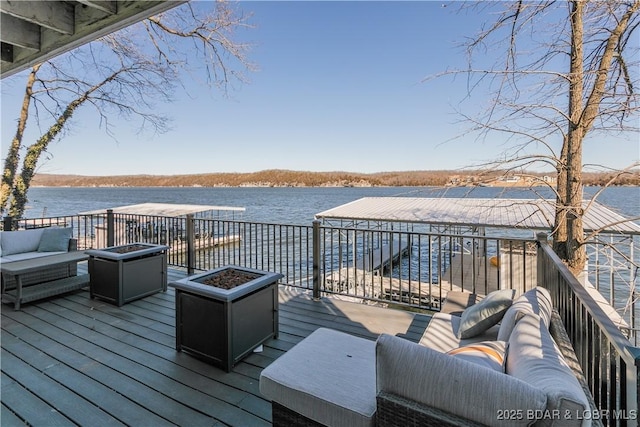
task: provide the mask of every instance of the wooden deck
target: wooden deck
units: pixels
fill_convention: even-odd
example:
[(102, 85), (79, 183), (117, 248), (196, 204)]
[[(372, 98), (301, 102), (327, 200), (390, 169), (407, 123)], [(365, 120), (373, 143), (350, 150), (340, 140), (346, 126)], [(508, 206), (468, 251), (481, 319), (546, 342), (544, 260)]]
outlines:
[[(1, 305), (1, 394), (0, 423), (3, 427), (28, 424), (33, 426), (72, 425), (104, 426), (115, 425), (150, 426), (177, 425), (194, 426), (207, 425), (263, 426), (272, 424), (270, 403), (259, 393), (259, 375), (263, 369), (317, 328), (328, 327), (374, 340), (382, 332), (418, 341), (428, 323), (429, 316), (327, 298), (317, 302), (312, 300), (309, 293), (284, 287), (280, 291), (280, 335), (265, 345), (262, 352), (254, 352), (228, 373), (175, 350), (174, 293), (172, 289), (125, 305), (119, 308), (98, 299), (90, 300), (88, 289), (46, 300), (24, 305), (21, 311), (14, 311), (12, 306)], [(173, 271), (171, 279), (179, 278), (181, 274)]]

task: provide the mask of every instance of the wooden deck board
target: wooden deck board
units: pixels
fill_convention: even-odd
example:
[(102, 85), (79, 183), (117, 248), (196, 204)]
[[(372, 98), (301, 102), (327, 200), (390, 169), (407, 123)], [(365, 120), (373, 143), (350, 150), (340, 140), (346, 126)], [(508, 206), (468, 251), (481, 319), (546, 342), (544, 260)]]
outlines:
[[(382, 332), (396, 334), (417, 341), (428, 322), (428, 316), (326, 298), (314, 302), (308, 292), (287, 288), (280, 289), (280, 329), (278, 339), (269, 340), (260, 351), (250, 354), (229, 373), (175, 350), (174, 290), (167, 291), (118, 307), (97, 299), (90, 299), (87, 289), (27, 305), (15, 312), (10, 305), (2, 305), (1, 367), (2, 377), (0, 424), (12, 426), (27, 422), (32, 425), (219, 425), (258, 426), (271, 424), (271, 405), (259, 393), (259, 375), (263, 369), (319, 327), (328, 327), (374, 340)], [(185, 273), (172, 271), (170, 277), (178, 278)]]

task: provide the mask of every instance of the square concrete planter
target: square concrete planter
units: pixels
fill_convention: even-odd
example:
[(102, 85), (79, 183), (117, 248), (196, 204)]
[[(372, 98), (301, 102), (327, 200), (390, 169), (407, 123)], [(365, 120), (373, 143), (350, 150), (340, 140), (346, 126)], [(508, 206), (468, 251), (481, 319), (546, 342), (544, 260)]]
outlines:
[(100, 249), (87, 250), (86, 253), (90, 256), (88, 267), (91, 278), (90, 287), (90, 297), (103, 299), (116, 305), (121, 306), (127, 303), (167, 289), (167, 252), (169, 246), (143, 243), (130, 244)]
[(185, 351), (207, 362), (220, 367), (229, 372), (233, 366), (264, 342), (278, 334), (278, 282), (284, 275), (236, 266), (226, 266), (169, 283), (176, 291), (176, 350)]

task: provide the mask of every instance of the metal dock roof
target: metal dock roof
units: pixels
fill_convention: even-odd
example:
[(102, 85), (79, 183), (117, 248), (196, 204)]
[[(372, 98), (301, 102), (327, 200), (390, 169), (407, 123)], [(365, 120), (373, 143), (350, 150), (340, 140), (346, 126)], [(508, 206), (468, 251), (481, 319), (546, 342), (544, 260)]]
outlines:
[[(145, 215), (158, 216), (177, 217), (192, 214), (220, 211), (236, 211), (241, 212), (246, 211), (244, 207), (215, 206), (207, 205), (177, 204), (159, 203), (144, 203), (111, 208), (114, 213), (125, 214)], [(82, 215), (87, 215), (104, 214), (107, 209), (101, 209), (79, 213)]]
[[(555, 212), (555, 200), (547, 199), (447, 198), (376, 197), (367, 197), (315, 214), (316, 218), (325, 220), (336, 219), (362, 221), (401, 222), (435, 224), (451, 224), (471, 226), (502, 227), (549, 231), (553, 227)], [(601, 204), (585, 200), (582, 205), (586, 210), (583, 218), (585, 232), (600, 230), (603, 232), (638, 235), (640, 231), (639, 225)]]

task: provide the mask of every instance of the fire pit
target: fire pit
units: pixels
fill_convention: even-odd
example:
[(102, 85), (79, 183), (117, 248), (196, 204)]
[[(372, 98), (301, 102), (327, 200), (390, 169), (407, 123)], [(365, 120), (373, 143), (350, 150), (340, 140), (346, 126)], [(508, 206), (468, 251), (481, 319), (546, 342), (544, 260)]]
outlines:
[(236, 266), (226, 266), (169, 283), (176, 291), (176, 350), (190, 353), (199, 358), (230, 371), (234, 365), (264, 342), (278, 334), (278, 298), (277, 283), (284, 275)]
[(133, 243), (125, 245), (109, 247), (104, 249), (94, 249), (85, 251), (89, 255), (90, 293), (91, 298), (98, 297), (120, 306), (129, 302), (167, 289), (167, 268), (166, 251), (170, 248), (165, 245), (142, 243)]

